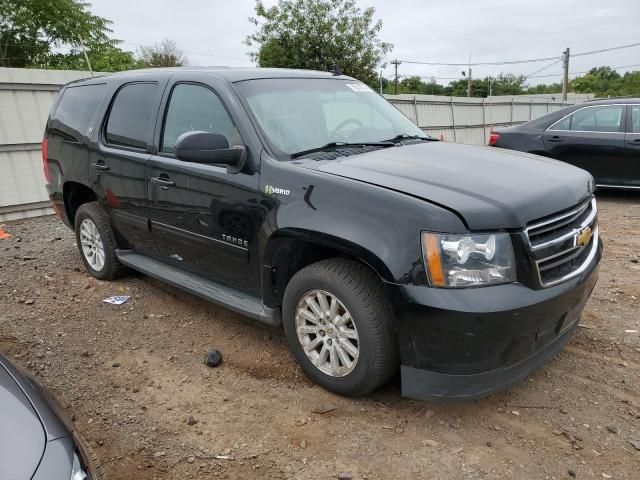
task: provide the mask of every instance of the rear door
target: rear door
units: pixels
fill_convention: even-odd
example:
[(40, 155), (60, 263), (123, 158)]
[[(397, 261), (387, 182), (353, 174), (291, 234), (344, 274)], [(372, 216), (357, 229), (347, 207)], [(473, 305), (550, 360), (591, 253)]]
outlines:
[(595, 105), (583, 107), (549, 127), (543, 134), (543, 139), (546, 149), (550, 152), (551, 156), (589, 171), (594, 177), (597, 184), (610, 184), (619, 181), (623, 171), (625, 152), (624, 128), (626, 112), (625, 105)]
[(152, 255), (157, 253), (149, 227), (146, 171), (149, 160), (156, 114), (161, 97), (163, 84), (157, 81), (137, 81), (119, 85), (113, 94), (111, 102), (101, 126), (97, 147), (90, 161), (90, 169), (93, 186), (102, 204), (107, 211), (114, 227), (130, 247), (144, 254)]
[(640, 105), (628, 105), (627, 122), (627, 132), (625, 138), (626, 142), (625, 149), (625, 169), (624, 182), (620, 185), (640, 188)]
[(257, 244), (257, 230), (259, 222), (258, 193), (258, 172), (230, 173), (226, 167), (186, 162), (174, 158), (174, 145), (179, 135), (191, 131), (207, 131), (225, 135), (230, 146), (244, 144), (243, 140), (224, 102), (213, 84), (191, 81), (192, 76), (176, 76), (169, 87), (158, 123), (160, 132), (156, 135), (158, 152), (151, 157), (148, 179), (151, 227), (164, 261), (207, 278), (251, 294), (259, 295), (259, 268)]

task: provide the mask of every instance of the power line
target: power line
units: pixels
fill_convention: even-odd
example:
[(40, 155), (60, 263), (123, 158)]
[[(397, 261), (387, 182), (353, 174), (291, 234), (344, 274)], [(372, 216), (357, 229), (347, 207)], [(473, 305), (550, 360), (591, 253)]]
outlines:
[(561, 61), (561, 59), (559, 59), (555, 61), (540, 69), (535, 71), (530, 74), (524, 76), (525, 79), (529, 78), (533, 78), (535, 74), (536, 74), (545, 70), (555, 65)]
[(575, 53), (571, 54), (572, 57), (579, 56), (591, 55), (594, 54), (607, 52), (617, 50), (640, 46), (640, 42), (639, 42), (637, 43), (636, 43), (625, 45), (597, 50), (579, 53)]
[[(423, 75), (418, 77), (422, 79), (447, 80), (464, 80), (464, 77), (441, 77), (433, 76)], [(559, 77), (563, 75), (563, 73), (557, 73), (555, 74), (533, 75), (534, 74), (526, 75), (525, 78), (542, 78)], [(635, 64), (633, 65), (629, 65), (614, 67), (609, 67), (613, 70), (618, 70), (628, 68), (640, 67), (640, 64)], [(581, 75), (586, 74), (590, 72), (590, 70), (585, 71), (575, 72), (570, 72), (569, 75)], [(553, 64), (546, 66), (545, 69), (553, 65)]]
[[(553, 56), (551, 57), (537, 58), (531, 59), (488, 62), (480, 62), (472, 63), (468, 62), (460, 63), (450, 63), (425, 61), (405, 60), (399, 60), (404, 63), (437, 66), (481, 66), (493, 66), (508, 65), (530, 63), (535, 63), (547, 61), (561, 60), (562, 56)], [(596, 50), (572, 54), (572, 57), (577, 56), (583, 56), (590, 55), (612, 51), (640, 46), (640, 42), (636, 43), (612, 47)]]
[(553, 57), (548, 57), (535, 59), (519, 60), (509, 61), (495, 62), (455, 63), (426, 62), (422, 61), (401, 60), (401, 63), (437, 66), (458, 66), (456, 67), (465, 66), (493, 66), (506, 65), (528, 63), (534, 63), (546, 61), (556, 60), (560, 57), (557, 56)]

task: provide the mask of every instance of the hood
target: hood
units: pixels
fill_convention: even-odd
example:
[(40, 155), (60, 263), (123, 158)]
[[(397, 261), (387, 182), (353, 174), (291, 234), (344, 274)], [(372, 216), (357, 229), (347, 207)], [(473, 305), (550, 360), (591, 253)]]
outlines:
[(327, 161), (300, 160), (303, 167), (368, 183), (408, 194), (455, 211), (463, 218), (470, 230), (487, 230), (521, 228), (529, 222), (552, 214), (575, 205), (592, 194), (593, 180), (589, 173), (565, 163), (542, 157), (514, 151), (441, 142), (431, 142), (388, 148)]
[(0, 360), (0, 479), (27, 479), (32, 477), (41, 459), (45, 449), (46, 439), (45, 432), (39, 418), (30, 402), (11, 374), (4, 367)]

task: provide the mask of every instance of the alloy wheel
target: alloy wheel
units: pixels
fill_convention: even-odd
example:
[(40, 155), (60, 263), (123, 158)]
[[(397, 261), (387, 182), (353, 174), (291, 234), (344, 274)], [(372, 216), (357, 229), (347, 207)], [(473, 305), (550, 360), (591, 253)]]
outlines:
[(299, 341), (307, 357), (321, 372), (332, 377), (344, 377), (353, 371), (358, 361), (359, 355), (359, 337), (355, 323), (349, 312), (340, 300), (334, 295), (323, 290), (311, 290), (303, 295), (296, 306), (296, 330)]

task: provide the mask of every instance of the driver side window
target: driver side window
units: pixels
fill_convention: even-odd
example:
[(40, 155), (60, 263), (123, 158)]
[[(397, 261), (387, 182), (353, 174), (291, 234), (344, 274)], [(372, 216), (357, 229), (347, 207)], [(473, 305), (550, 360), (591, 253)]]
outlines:
[(163, 132), (161, 152), (168, 153), (174, 153), (176, 140), (183, 133), (193, 131), (200, 131), (216, 133), (225, 136), (229, 145), (236, 145), (241, 143), (238, 132), (223, 104), (215, 93), (202, 85), (188, 84), (177, 84), (173, 89), (166, 114)]

